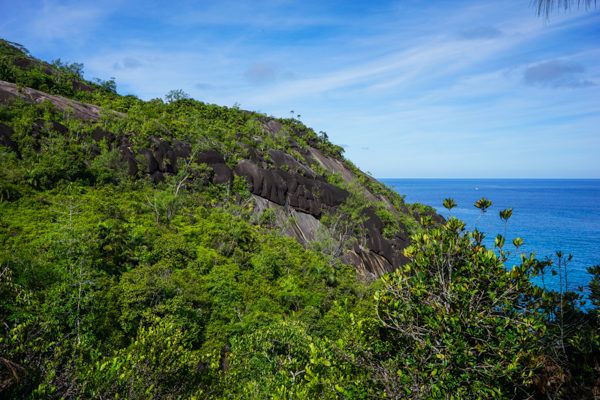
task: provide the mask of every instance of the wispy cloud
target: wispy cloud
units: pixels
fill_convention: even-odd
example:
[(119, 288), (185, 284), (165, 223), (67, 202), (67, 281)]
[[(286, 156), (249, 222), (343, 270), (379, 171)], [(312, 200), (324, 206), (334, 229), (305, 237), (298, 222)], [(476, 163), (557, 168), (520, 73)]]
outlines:
[(275, 66), (271, 64), (267, 63), (253, 63), (248, 67), (244, 73), (244, 77), (251, 83), (262, 84), (272, 82), (277, 78), (277, 71)]
[(33, 13), (34, 18), (30, 26), (33, 34), (40, 38), (47, 40), (58, 39), (76, 39), (81, 35), (92, 31), (97, 25), (105, 12), (100, 5), (71, 3), (58, 2), (54, 1), (45, 1), (42, 6)]
[(342, 23), (342, 19), (333, 14), (324, 14), (311, 12), (316, 8), (309, 2), (302, 2), (271, 0), (265, 0), (260, 2), (244, 0), (225, 0), (217, 2), (204, 3), (200, 6), (194, 2), (181, 5), (178, 13), (171, 13), (164, 15), (166, 22), (172, 26), (199, 27), (213, 26), (222, 27), (263, 28), (273, 31), (277, 31), (336, 25)]
[(569, 87), (573, 88), (593, 86), (594, 82), (581, 77), (585, 70), (584, 66), (580, 64), (571, 62), (567, 62), (559, 60), (550, 60), (528, 67), (524, 72), (524, 80), (527, 84), (550, 87)]
[(126, 57), (121, 61), (117, 62), (113, 64), (113, 68), (116, 70), (131, 69), (135, 69), (139, 68), (143, 65), (142, 62), (132, 57)]
[(460, 37), (464, 39), (470, 40), (485, 39), (492, 39), (500, 37), (503, 33), (498, 28), (491, 26), (479, 26), (477, 27), (473, 27), (465, 29), (460, 31)]
[[(204, 101), (228, 105), (239, 103), (244, 107), (286, 117), (291, 109), (298, 111), (309, 126), (326, 131), (334, 142), (347, 144), (347, 154), (355, 163), (379, 176), (480, 176), (557, 175), (567, 171), (589, 171), (588, 176), (600, 176), (600, 161), (595, 155), (600, 147), (600, 67), (597, 62), (600, 52), (600, 12), (577, 11), (553, 16), (549, 21), (535, 16), (535, 11), (520, 0), (481, 2), (459, 0), (451, 2), (381, 1), (290, 1), (286, 0), (202, 2), (172, 1), (168, 8), (153, 2), (105, 0), (101, 4), (84, 1), (72, 4), (23, 0), (28, 5), (18, 8), (0, 0), (0, 13), (11, 16), (0, 22), (0, 32), (17, 41), (23, 37), (46, 51), (49, 59), (60, 57), (84, 62), (90, 77), (116, 77), (119, 89), (146, 98), (160, 97), (177, 87)], [(23, 27), (37, 25), (34, 36)], [(43, 45), (51, 41), (61, 43), (60, 48)], [(34, 39), (45, 34), (54, 39)], [(560, 153), (563, 148), (578, 156)]]

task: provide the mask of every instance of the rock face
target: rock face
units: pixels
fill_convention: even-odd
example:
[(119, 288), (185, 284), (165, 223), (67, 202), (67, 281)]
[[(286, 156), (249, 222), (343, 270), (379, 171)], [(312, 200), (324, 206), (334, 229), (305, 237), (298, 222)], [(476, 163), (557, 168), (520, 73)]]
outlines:
[(49, 101), (56, 107), (62, 111), (70, 113), (76, 118), (91, 121), (99, 119), (100, 115), (100, 107), (93, 105), (84, 103), (58, 96), (49, 94), (30, 88), (18, 88), (15, 84), (4, 81), (0, 81), (0, 102), (4, 103), (12, 100), (16, 98), (20, 98), (32, 103), (40, 103), (44, 101)]
[(280, 169), (284, 169), (288, 171), (293, 172), (312, 178), (316, 178), (317, 174), (313, 170), (306, 166), (302, 164), (290, 155), (284, 152), (279, 150), (271, 149), (268, 153), (275, 166)]
[[(383, 236), (383, 223), (375, 213), (373, 209), (367, 209), (367, 219), (362, 227), (366, 232), (362, 242), (356, 244), (343, 255), (343, 261), (356, 267), (359, 272), (368, 277), (377, 277), (392, 271), (407, 260), (401, 252), (409, 244), (406, 236), (398, 235), (390, 240)], [(281, 227), (283, 233), (294, 238), (304, 245), (309, 245), (312, 241), (319, 240), (319, 231), (323, 228), (319, 219), (313, 215), (291, 207), (286, 208), (261, 196), (255, 194), (254, 199), (256, 206), (255, 211), (259, 214), (268, 209), (274, 210), (275, 220), (274, 225)]]
[[(264, 159), (241, 160), (235, 169), (235, 174), (245, 177), (249, 183), (250, 192), (254, 193), (259, 213), (266, 208), (274, 209), (281, 226), (285, 217), (291, 217), (285, 229), (286, 234), (295, 238), (304, 245), (317, 238), (317, 231), (321, 226), (319, 219), (325, 210), (334, 209), (343, 203), (349, 196), (348, 192), (328, 183), (309, 168), (290, 155), (278, 150), (269, 150), (269, 155), (275, 168), (266, 168)], [(376, 214), (374, 208), (370, 207), (364, 210), (366, 219), (363, 224), (364, 238), (343, 256), (345, 262), (355, 265), (358, 270), (369, 276), (375, 277), (392, 271), (407, 260), (401, 251), (408, 245), (408, 237), (400, 233), (390, 239), (383, 236), (384, 226), (383, 221)], [(310, 148), (308, 154), (316, 154), (325, 165), (349, 180), (356, 179), (349, 170), (343, 170), (343, 165), (323, 155), (314, 148)], [(370, 192), (368, 198), (377, 199)]]
[(295, 209), (312, 215), (319, 218), (325, 209), (340, 206), (347, 198), (350, 193), (324, 181), (313, 178), (308, 178), (302, 175), (285, 171), (281, 169), (265, 169), (248, 160), (242, 160), (235, 169), (235, 173), (246, 178), (250, 185), (250, 192), (280, 205), (289, 205)]
[(133, 177), (138, 174), (138, 164), (133, 151), (131, 145), (129, 141), (124, 138), (119, 145), (118, 150), (120, 154), (122, 159), (127, 163), (128, 171), (128, 175)]
[(386, 271), (394, 270), (394, 267), (404, 263), (406, 259), (401, 251), (408, 245), (409, 241), (407, 236), (400, 233), (396, 234), (392, 240), (388, 239), (383, 236), (384, 224), (376, 214), (374, 209), (370, 207), (365, 210), (367, 219), (364, 225), (366, 229), (366, 246), (374, 253), (384, 258), (390, 264)]
[[(175, 139), (171, 142), (155, 137), (149, 138), (150, 146), (135, 151), (129, 139), (125, 137), (118, 140), (114, 134), (100, 129), (95, 129), (92, 133), (92, 139), (96, 142), (105, 141), (110, 148), (117, 147), (123, 161), (127, 163), (129, 176), (135, 177), (140, 173), (149, 175), (155, 183), (164, 180), (166, 174), (174, 174), (178, 172), (180, 163), (189, 162), (192, 154), (191, 144)], [(222, 155), (214, 150), (208, 150), (197, 154), (193, 159), (198, 163), (203, 163), (212, 169), (211, 181), (216, 184), (230, 183), (233, 179), (233, 172), (227, 165)]]
[(279, 227), (285, 235), (292, 237), (302, 244), (307, 245), (317, 239), (317, 232), (321, 226), (320, 220), (310, 214), (295, 210), (294, 208), (286, 208), (254, 194), (253, 198), (255, 205), (255, 213), (260, 214), (268, 209), (274, 211), (274, 218), (273, 225)]

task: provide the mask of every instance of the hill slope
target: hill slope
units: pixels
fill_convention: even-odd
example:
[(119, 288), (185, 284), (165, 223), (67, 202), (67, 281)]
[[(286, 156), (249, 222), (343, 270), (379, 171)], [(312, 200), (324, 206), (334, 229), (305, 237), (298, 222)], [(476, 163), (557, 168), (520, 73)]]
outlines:
[[(38, 61), (19, 46), (2, 40), (0, 46), (0, 280), (0, 397), (63, 398), (164, 398), (283, 397), (296, 386), (288, 371), (302, 371), (313, 355), (315, 369), (334, 361), (333, 344), (358, 312), (371, 306), (373, 296), (366, 282), (402, 264), (409, 233), (420, 230), (420, 215), (434, 215), (429, 209), (411, 205), (343, 158), (341, 149), (295, 119), (279, 119), (238, 109), (206, 104), (172, 92), (167, 102), (117, 95), (113, 81), (95, 83), (82, 80), (81, 65)], [(336, 388), (317, 377), (304, 390), (304, 397), (336, 397)], [(348, 387), (364, 387), (363, 392), (376, 392), (348, 370)]]
[[(376, 276), (391, 271), (405, 261), (401, 251), (407, 246), (409, 234), (418, 229), (421, 215), (435, 216), (431, 209), (405, 204), (401, 197), (358, 169), (342, 156), (342, 149), (330, 143), (324, 134), (319, 135), (295, 119), (278, 119), (238, 109), (208, 105), (188, 98), (172, 99), (168, 104), (159, 99), (145, 102), (132, 97), (118, 96), (110, 84), (99, 85), (84, 81), (75, 67), (41, 62), (8, 42), (3, 42), (0, 99), (9, 109), (22, 101), (34, 105), (39, 115), (30, 117), (29, 126), (15, 126), (14, 115), (6, 114), (2, 126), (2, 142), (18, 154), (15, 168), (31, 167), (42, 152), (56, 152), (52, 144), (42, 145), (46, 138), (58, 134), (75, 146), (83, 162), (75, 177), (59, 176), (48, 182), (33, 182), (33, 189), (47, 188), (87, 175), (87, 183), (94, 186), (98, 181), (89, 168), (102, 153), (101, 145), (107, 153), (114, 152), (118, 162), (109, 168), (124, 170), (130, 179), (150, 179), (155, 183), (171, 181), (176, 189), (188, 189), (204, 178), (212, 184), (231, 186), (235, 177), (244, 177), (249, 184), (257, 217), (265, 213), (272, 216), (273, 224), (305, 245), (329, 239), (334, 242), (328, 250), (367, 275)], [(7, 198), (18, 196), (6, 187), (3, 194)], [(48, 103), (46, 115), (42, 116), (43, 103)], [(346, 217), (347, 213), (355, 213), (351, 222)], [(206, 176), (199, 178), (199, 167)]]

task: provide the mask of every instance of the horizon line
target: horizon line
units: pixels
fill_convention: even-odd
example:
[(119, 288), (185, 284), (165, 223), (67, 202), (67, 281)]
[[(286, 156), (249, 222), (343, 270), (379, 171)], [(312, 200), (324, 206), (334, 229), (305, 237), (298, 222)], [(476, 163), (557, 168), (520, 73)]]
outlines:
[(377, 177), (371, 176), (377, 180), (404, 179), (434, 180), (501, 180), (587, 180), (591, 181), (596, 180), (600, 180), (600, 178), (579, 178), (575, 177), (571, 178), (557, 178), (523, 177)]

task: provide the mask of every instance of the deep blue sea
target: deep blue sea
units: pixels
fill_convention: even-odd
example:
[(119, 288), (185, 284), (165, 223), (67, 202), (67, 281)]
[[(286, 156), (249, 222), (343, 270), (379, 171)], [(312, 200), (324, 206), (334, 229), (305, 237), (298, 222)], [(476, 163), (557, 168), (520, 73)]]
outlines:
[[(587, 286), (590, 277), (585, 268), (600, 263), (600, 180), (479, 179), (381, 179), (379, 180), (405, 197), (406, 202), (417, 202), (432, 206), (446, 218), (449, 214), (442, 204), (444, 198), (453, 197), (459, 206), (452, 210), (452, 214), (467, 223), (467, 228), (471, 229), (475, 226), (487, 234), (486, 244), (491, 247), (496, 234), (504, 234), (504, 225), (498, 214), (501, 209), (513, 207), (513, 215), (508, 224), (506, 235), (507, 248), (512, 247), (512, 239), (517, 236), (524, 239), (523, 251), (534, 252), (538, 258), (554, 257), (557, 250), (572, 254), (573, 258), (568, 267), (569, 289), (576, 290), (578, 286)], [(493, 201), (493, 205), (483, 217), (478, 220), (480, 211), (473, 206), (474, 202), (483, 196)], [(558, 286), (557, 279), (547, 272), (545, 278), (546, 286), (555, 290)]]

